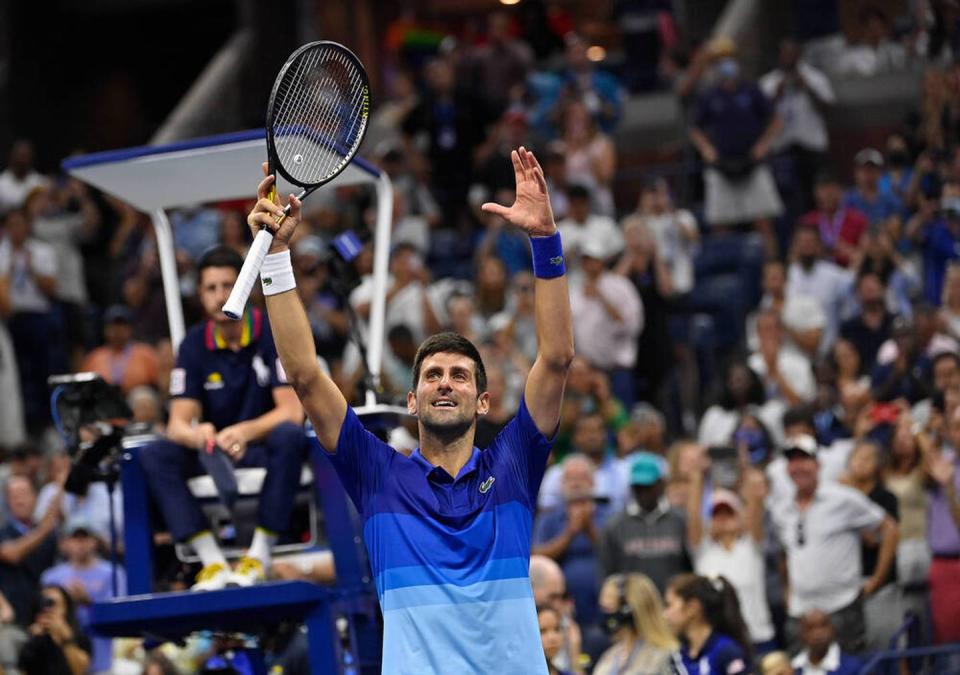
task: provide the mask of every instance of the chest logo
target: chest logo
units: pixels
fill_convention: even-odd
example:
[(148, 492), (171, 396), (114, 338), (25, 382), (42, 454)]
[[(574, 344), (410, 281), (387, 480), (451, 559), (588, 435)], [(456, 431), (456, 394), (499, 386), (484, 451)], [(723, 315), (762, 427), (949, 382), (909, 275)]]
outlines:
[(204, 389), (208, 390), (215, 390), (222, 389), (225, 385), (221, 375), (219, 372), (213, 372), (208, 375), (204, 384)]
[(491, 476), (481, 483), (479, 487), (479, 492), (482, 494), (486, 494), (492, 487), (495, 481), (495, 477)]

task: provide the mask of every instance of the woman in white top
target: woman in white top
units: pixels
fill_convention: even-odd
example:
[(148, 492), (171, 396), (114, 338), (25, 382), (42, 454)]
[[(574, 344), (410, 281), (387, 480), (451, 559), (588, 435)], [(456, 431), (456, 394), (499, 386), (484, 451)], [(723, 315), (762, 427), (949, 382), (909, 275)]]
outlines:
[(739, 598), (742, 614), (757, 655), (775, 650), (774, 631), (766, 596), (763, 546), (764, 536), (764, 501), (767, 491), (766, 479), (762, 472), (748, 468), (743, 474), (742, 489), (746, 505), (731, 491), (718, 489), (713, 491), (709, 529), (705, 533), (701, 503), (703, 472), (695, 472), (687, 505), (687, 533), (689, 549), (693, 553), (695, 573), (704, 576), (723, 576), (733, 585)]
[(583, 184), (589, 188), (593, 199), (593, 212), (610, 217), (616, 216), (612, 188), (612, 183), (616, 165), (616, 155), (613, 143), (610, 137), (600, 131), (585, 105), (580, 101), (575, 100), (568, 103), (562, 112), (562, 139), (565, 149), (567, 181), (572, 184)]

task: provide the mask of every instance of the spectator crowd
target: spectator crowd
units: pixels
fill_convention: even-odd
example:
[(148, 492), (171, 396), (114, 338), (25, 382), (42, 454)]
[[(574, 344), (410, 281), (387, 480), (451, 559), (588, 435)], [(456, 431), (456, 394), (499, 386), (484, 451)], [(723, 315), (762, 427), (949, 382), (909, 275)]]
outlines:
[[(692, 47), (667, 2), (614, 2), (624, 62), (620, 70), (603, 68), (568, 16), (495, 11), (480, 36), (412, 48), (400, 23), (388, 31), (384, 75), (387, 93), (374, 112), (364, 151), (391, 177), (394, 193), (380, 400), (403, 401), (410, 386), (417, 344), (434, 333), (451, 329), (476, 343), (486, 365), (492, 409), (478, 423), (476, 444), (483, 449), (513, 416), (536, 351), (530, 250), (526, 235), (479, 204), (512, 201), (511, 149), (524, 144), (540, 157), (567, 258), (576, 345), (551, 462), (539, 491), (530, 573), (550, 673), (855, 673), (912, 616), (911, 631), (923, 645), (960, 642), (960, 68), (952, 59), (960, 34), (953, 5), (931, 1), (897, 21), (870, 5), (859, 15), (862, 36), (844, 37), (829, 18), (801, 11), (796, 37), (782, 40), (765, 74), (753, 79), (735, 41), (723, 36)], [(63, 491), (71, 461), (52, 423), (48, 376), (90, 370), (123, 391), (135, 421), (190, 446), (197, 431), (169, 411), (184, 387), (218, 388), (210, 379), (186, 385), (168, 334), (156, 241), (148, 215), (67, 175), (38, 173), (30, 141), (15, 142), (0, 177), (0, 478), (3, 492), (0, 537), (0, 667), (11, 673), (197, 672), (220, 645), (208, 636), (146, 652), (140, 642), (103, 639), (89, 630), (90, 604), (125, 593), (125, 575), (108, 564), (110, 502), (123, 499), (97, 482), (82, 496)], [(354, 336), (366, 337), (373, 299), (373, 191), (348, 185), (312, 196), (292, 249), (298, 285), (322, 360), (349, 401), (360, 404), (369, 381)], [(838, 80), (906, 73), (923, 79), (911, 114), (897, 127), (872, 130), (880, 142), (840, 157), (829, 122)], [(206, 321), (200, 261), (217, 244), (243, 256), (250, 244), (245, 201), (191, 206), (171, 210), (180, 293), (189, 325)], [(640, 182), (625, 179), (631, 151), (618, 141), (629, 95), (672, 88), (684, 111), (689, 152), (670, 166), (647, 167)], [(170, 537), (158, 533), (158, 588), (185, 588), (193, 571), (170, 555)], [(268, 577), (329, 579), (333, 571), (303, 573), (265, 555)], [(349, 230), (364, 244), (355, 261), (343, 262), (329, 243)], [(392, 435), (399, 450), (416, 447), (410, 425)], [(958, 667), (944, 656), (931, 673)]]

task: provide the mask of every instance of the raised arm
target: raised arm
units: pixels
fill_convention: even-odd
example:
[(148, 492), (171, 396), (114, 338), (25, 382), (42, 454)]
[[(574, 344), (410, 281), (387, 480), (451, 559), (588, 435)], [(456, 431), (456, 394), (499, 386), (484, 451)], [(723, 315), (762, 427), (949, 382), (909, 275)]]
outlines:
[[(341, 428), (346, 414), (347, 402), (335, 384), (321, 369), (318, 363), (312, 332), (302, 303), (292, 284), (290, 290), (266, 296), (266, 305), (276, 347), (288, 381), (293, 387), (306, 413), (313, 425), (318, 439), (323, 448), (331, 452), (335, 451)], [(277, 231), (274, 223), (282, 213), (281, 205), (267, 197), (275, 179), (268, 175), (258, 186), (258, 202), (247, 218), (248, 224), (255, 233), (263, 225), (275, 233), (269, 253), (289, 256), (289, 241), (299, 222), (301, 213), (301, 203), (291, 194), (289, 199), (292, 203), (291, 212)], [(264, 163), (264, 174), (267, 167)]]
[(536, 279), (535, 284), (535, 319), (538, 353), (525, 385), (524, 398), (528, 410), (539, 431), (546, 436), (552, 436), (557, 429), (567, 372), (574, 355), (572, 321), (568, 290), (559, 238), (542, 169), (532, 153), (521, 147), (511, 153), (516, 179), (516, 198), (513, 206), (507, 207), (492, 203), (482, 204), (482, 209), (500, 216), (527, 232), (531, 239)]

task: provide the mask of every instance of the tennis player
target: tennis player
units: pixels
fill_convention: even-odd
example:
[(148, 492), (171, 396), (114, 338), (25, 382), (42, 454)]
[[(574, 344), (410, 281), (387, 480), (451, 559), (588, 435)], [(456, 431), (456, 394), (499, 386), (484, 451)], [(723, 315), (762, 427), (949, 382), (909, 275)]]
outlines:
[[(260, 272), (269, 316), (282, 365), (315, 428), (318, 439), (363, 518), (363, 530), (384, 619), (383, 674), (466, 673), (543, 674), (547, 673), (528, 573), (532, 520), (539, 488), (558, 423), (567, 370), (574, 353), (571, 316), (560, 235), (556, 229), (543, 172), (533, 154), (521, 147), (512, 153), (517, 198), (511, 207), (488, 203), (482, 209), (501, 216), (529, 233), (533, 254), (538, 355), (528, 377), (517, 414), (485, 451), (473, 445), (477, 418), (491, 408), (484, 367), (475, 345), (453, 332), (433, 335), (420, 346), (414, 362), (413, 389), (407, 395), (408, 412), (418, 418), (420, 446), (408, 459), (366, 431), (334, 383), (318, 368), (310, 327), (295, 288), (288, 243), (300, 219), (300, 203), (291, 194), (292, 212), (279, 229)], [(247, 218), (251, 228), (271, 227), (282, 207), (267, 197), (273, 181), (269, 176), (258, 186), (258, 202)]]

